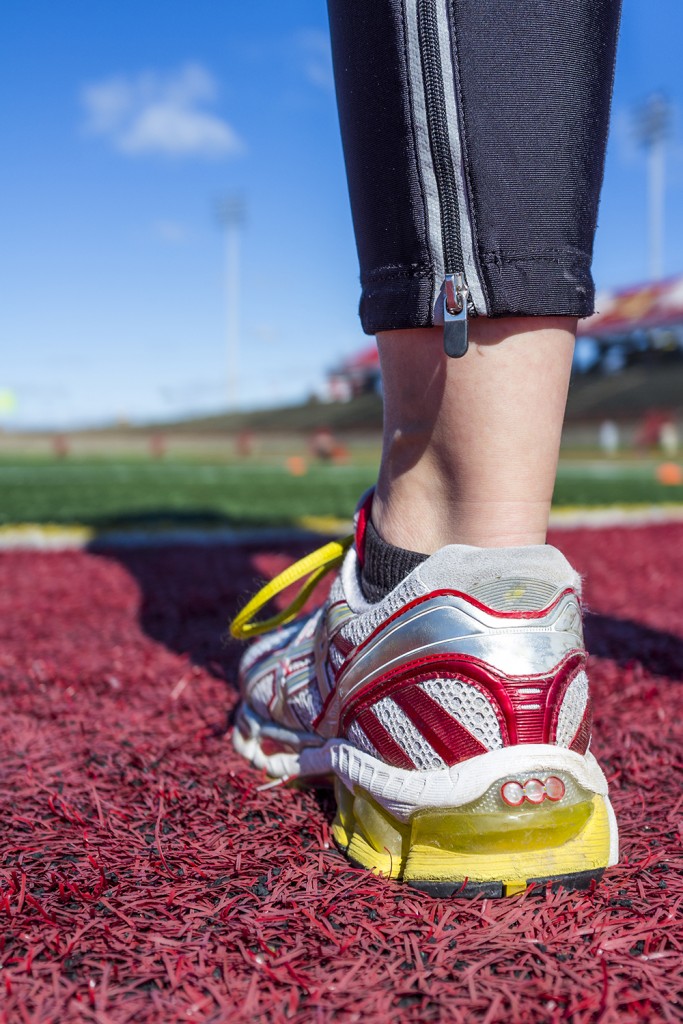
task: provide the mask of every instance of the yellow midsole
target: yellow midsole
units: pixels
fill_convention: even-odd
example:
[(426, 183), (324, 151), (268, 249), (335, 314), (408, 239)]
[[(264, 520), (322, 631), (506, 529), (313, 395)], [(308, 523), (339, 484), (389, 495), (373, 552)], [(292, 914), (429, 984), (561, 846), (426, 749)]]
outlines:
[[(525, 889), (529, 879), (557, 877), (600, 870), (608, 865), (610, 848), (610, 825), (605, 798), (595, 794), (570, 806), (524, 808), (516, 822), (514, 810), (500, 815), (467, 813), (467, 809), (421, 812), (408, 823), (400, 823), (364, 793), (351, 793), (340, 782), (336, 786), (338, 809), (333, 828), (334, 838), (354, 862), (378, 874), (414, 882), (502, 882), (507, 894)], [(504, 825), (507, 820), (509, 841), (506, 847)]]

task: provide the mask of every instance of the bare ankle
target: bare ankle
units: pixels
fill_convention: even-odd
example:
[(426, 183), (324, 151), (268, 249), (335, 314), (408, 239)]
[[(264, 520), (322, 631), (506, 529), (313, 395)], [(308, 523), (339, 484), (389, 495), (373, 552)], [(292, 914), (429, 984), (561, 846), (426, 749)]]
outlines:
[(373, 505), (372, 520), (380, 536), (390, 544), (429, 555), (447, 544), (465, 544), (478, 547), (515, 547), (544, 544), (546, 540), (550, 501), (524, 502), (445, 500), (427, 494), (423, 488), (409, 487), (403, 500), (399, 496), (383, 495), (379, 490)]

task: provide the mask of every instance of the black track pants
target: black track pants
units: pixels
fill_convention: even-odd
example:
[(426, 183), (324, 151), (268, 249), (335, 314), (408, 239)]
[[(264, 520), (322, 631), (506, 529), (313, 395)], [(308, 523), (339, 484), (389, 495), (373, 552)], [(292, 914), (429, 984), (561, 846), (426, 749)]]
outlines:
[(361, 273), (361, 321), (366, 332), (429, 326), (442, 321), (444, 304), (455, 313), (464, 296), (471, 315), (589, 315), (593, 310), (592, 251), (604, 162), (620, 5), (618, 0), (328, 0), (339, 111)]

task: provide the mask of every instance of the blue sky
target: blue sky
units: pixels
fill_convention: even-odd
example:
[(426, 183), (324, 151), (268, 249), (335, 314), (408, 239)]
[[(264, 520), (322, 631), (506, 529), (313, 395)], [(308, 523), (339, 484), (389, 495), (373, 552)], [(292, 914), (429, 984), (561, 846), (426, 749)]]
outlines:
[[(251, 4), (227, 0), (8, 0), (3, 12), (3, 51), (0, 63), (4, 137), (0, 165), (0, 387), (16, 395), (17, 407), (0, 421), (13, 428), (167, 417), (222, 408), (228, 393), (225, 335), (224, 242), (214, 216), (216, 202), (226, 194), (241, 193), (248, 209), (242, 244), (240, 403), (243, 407), (298, 399), (320, 387), (327, 366), (366, 343), (357, 320), (358, 276), (334, 101), (324, 0), (264, 0)], [(683, 12), (680, 0), (625, 0), (609, 150), (594, 269), (599, 288), (626, 285), (647, 277), (645, 163), (630, 134), (630, 111), (650, 92), (662, 89), (676, 104), (675, 130), (668, 149), (665, 273), (683, 272), (683, 79), (680, 52)]]

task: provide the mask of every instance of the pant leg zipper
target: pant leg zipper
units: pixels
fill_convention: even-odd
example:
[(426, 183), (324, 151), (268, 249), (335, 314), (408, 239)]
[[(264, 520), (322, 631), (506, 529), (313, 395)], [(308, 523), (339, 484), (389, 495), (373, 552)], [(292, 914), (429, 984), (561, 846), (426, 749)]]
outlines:
[(458, 358), (464, 355), (468, 348), (468, 302), (469, 290), (462, 273), (445, 274), (444, 289), (444, 349), (448, 356)]
[(444, 347), (446, 354), (452, 357), (461, 357), (466, 353), (468, 346), (468, 305), (469, 289), (464, 275), (456, 172), (452, 159), (445, 99), (436, 5), (437, 0), (417, 0), (417, 23), (428, 132), (434, 172), (441, 211), (441, 228), (444, 262), (443, 308), (444, 330)]

